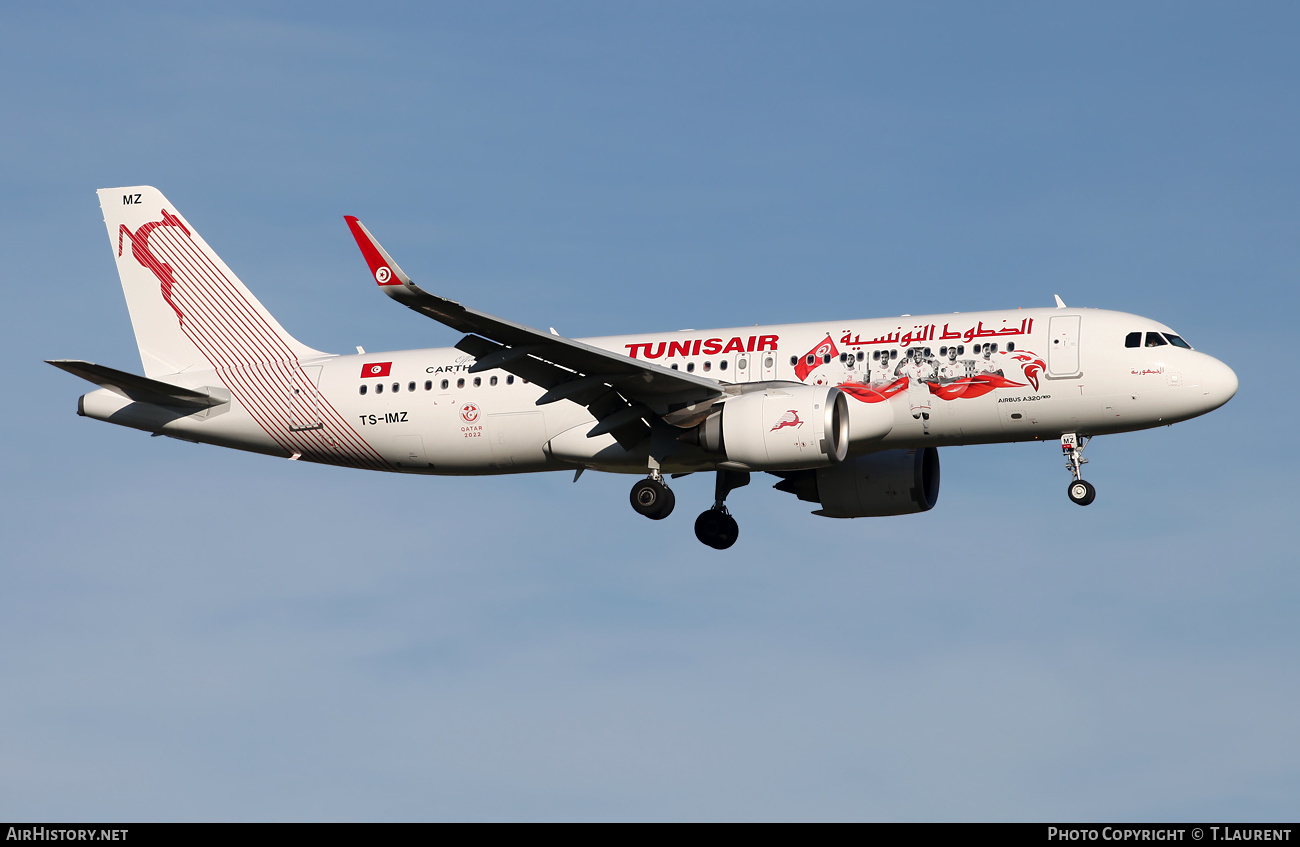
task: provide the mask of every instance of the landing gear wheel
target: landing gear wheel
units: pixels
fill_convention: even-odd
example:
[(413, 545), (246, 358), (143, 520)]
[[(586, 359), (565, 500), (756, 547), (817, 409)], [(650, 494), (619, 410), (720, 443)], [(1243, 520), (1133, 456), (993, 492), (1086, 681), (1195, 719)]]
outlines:
[(1075, 503), (1079, 505), (1084, 506), (1091, 504), (1095, 499), (1096, 493), (1095, 487), (1090, 483), (1080, 479), (1071, 482), (1067, 489), (1067, 493), (1070, 499)]
[(667, 517), (672, 512), (675, 505), (675, 497), (672, 491), (662, 482), (656, 479), (648, 478), (638, 481), (632, 488), (630, 495), (630, 501), (634, 510), (644, 516), (654, 520), (661, 520)]
[(706, 545), (719, 550), (726, 549), (732, 546), (738, 538), (739, 530), (737, 522), (726, 512), (720, 509), (710, 509), (700, 514), (695, 523), (695, 532), (699, 540)]

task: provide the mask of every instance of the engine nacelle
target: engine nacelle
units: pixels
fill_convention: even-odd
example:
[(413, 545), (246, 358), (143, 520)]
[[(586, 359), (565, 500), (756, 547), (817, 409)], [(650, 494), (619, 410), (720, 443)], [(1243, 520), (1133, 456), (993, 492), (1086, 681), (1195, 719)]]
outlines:
[(699, 443), (705, 450), (725, 457), (722, 467), (744, 470), (792, 470), (822, 467), (842, 461), (847, 454), (849, 439), (849, 422), (847, 401), (840, 389), (833, 387), (784, 384), (730, 398), (698, 426)]
[(888, 516), (927, 512), (936, 504), (940, 486), (940, 465), (937, 451), (934, 447), (882, 451), (865, 455), (828, 467), (788, 474), (774, 488), (796, 494), (802, 500), (818, 503), (823, 507), (812, 514), (837, 518)]
[(851, 446), (856, 453), (866, 446), (879, 441), (889, 434), (894, 424), (894, 405), (889, 402), (864, 402), (854, 396), (848, 404), (850, 421), (849, 432)]

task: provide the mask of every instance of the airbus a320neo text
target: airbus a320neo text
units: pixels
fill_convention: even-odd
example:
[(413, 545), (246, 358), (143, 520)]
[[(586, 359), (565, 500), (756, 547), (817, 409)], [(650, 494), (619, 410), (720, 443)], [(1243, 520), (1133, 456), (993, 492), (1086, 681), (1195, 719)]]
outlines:
[(1096, 489), (1081, 477), (1084, 447), (1090, 437), (1166, 425), (1207, 413), (1231, 399), (1239, 384), (1232, 370), (1155, 320), (1119, 312), (1066, 307), (1023, 309), (879, 319), (833, 318), (824, 322), (573, 339), (499, 318), (426, 291), (414, 283), (356, 217), (345, 218), (378, 288), (394, 300), (463, 334), (453, 347), (339, 355), (311, 349), (286, 332), (166, 198), (151, 186), (99, 190), (98, 194), (143, 364), (143, 377), (77, 359), (50, 362), (101, 387), (79, 398), (79, 414), (156, 434), (297, 460), (381, 471), (437, 475), (480, 475), (586, 469), (640, 476), (630, 491), (631, 508), (654, 521), (669, 517), (676, 501), (665, 477), (710, 471), (716, 478), (714, 502), (694, 522), (698, 540), (720, 550), (735, 544), (739, 530), (725, 499), (758, 471), (774, 475), (776, 489), (818, 506), (812, 514), (838, 519), (920, 513), (935, 507), (940, 485), (939, 446), (1058, 439), (1071, 474), (1067, 496), (1081, 506), (1093, 502)]

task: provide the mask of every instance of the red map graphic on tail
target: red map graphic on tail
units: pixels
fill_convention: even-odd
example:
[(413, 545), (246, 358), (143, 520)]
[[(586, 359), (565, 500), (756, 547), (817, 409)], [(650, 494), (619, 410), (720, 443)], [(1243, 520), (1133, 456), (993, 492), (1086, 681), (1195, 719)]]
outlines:
[(162, 295), (164, 299), (177, 315), (180, 323), (184, 324), (184, 316), (173, 300), (172, 291), (175, 282), (172, 267), (154, 256), (150, 251), (148, 244), (149, 237), (156, 228), (163, 226), (176, 227), (188, 237), (192, 234), (178, 218), (161, 209), (162, 220), (143, 224), (133, 234), (125, 224), (120, 225), (119, 234), (118, 256), (122, 256), (123, 246), (123, 234), (131, 239), (133, 259), (156, 275), (160, 282)]

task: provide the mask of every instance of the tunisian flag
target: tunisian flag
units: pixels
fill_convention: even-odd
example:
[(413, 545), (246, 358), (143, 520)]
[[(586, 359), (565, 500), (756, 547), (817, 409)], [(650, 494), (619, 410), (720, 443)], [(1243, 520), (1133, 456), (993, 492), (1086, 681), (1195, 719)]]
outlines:
[[(838, 355), (839, 351), (829, 333), (822, 342), (798, 360), (795, 369), (796, 376), (801, 381), (806, 380), (809, 374), (824, 363), (824, 357), (828, 355), (833, 357)], [(809, 355), (813, 356), (813, 363), (809, 365), (808, 360)]]
[(361, 378), (376, 377), (387, 377), (390, 373), (392, 361), (380, 363), (371, 363), (363, 364), (361, 370)]

